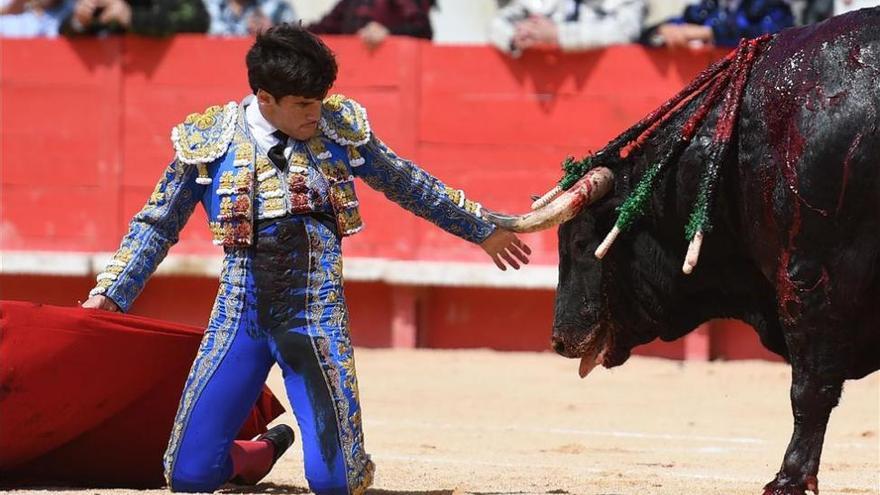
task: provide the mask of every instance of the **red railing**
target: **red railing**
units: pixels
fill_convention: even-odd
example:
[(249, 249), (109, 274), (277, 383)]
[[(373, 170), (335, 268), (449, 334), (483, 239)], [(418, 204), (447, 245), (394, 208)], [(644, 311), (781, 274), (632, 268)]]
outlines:
[[(189, 114), (248, 94), (243, 57), (252, 41), (181, 36), (170, 39), (111, 38), (100, 40), (3, 40), (0, 44), (0, 96), (2, 119), (0, 159), (0, 269), (1, 297), (67, 305), (88, 293), (102, 253), (114, 251), (131, 215), (140, 208), (171, 155), (170, 128)], [(485, 46), (450, 47), (409, 39), (392, 39), (375, 51), (367, 51), (357, 39), (329, 37), (342, 68), (335, 89), (365, 104), (377, 135), (402, 154), (493, 209), (525, 211), (531, 194), (541, 193), (558, 179), (563, 157), (594, 151), (669, 97), (720, 53), (666, 52), (628, 45), (578, 54), (530, 53), (514, 61)], [(347, 259), (383, 259), (396, 261), (390, 278), (350, 277), (347, 285), (355, 343), (373, 346), (482, 347), (522, 350), (547, 350), (552, 319), (556, 256), (555, 231), (525, 236), (541, 269), (528, 268), (515, 280), (509, 272), (489, 284), (460, 281), (435, 285), (426, 271), (446, 276), (448, 261), (489, 262), (479, 249), (426, 224), (362, 185), (359, 191), (367, 229), (345, 243)], [(217, 285), (210, 266), (192, 277), (192, 259), (184, 256), (171, 277), (155, 278), (133, 308), (134, 312), (203, 326)], [(654, 343), (640, 349), (641, 353), (681, 358), (768, 357), (751, 331), (736, 325), (714, 323), (673, 344)], [(198, 211), (171, 254), (193, 254), (198, 261), (220, 254), (211, 244), (202, 213)], [(441, 262), (431, 266), (407, 264), (408, 260)], [(473, 278), (473, 271), (459, 269), (464, 278)], [(415, 278), (399, 277), (408, 269)]]
[[(181, 36), (170, 39), (114, 38), (99, 40), (3, 40), (0, 61), (0, 96), (2, 100), (2, 232), (0, 250), (112, 251), (132, 214), (140, 208), (170, 156), (169, 130), (189, 113), (248, 94), (243, 57), (252, 41)], [(403, 156), (411, 157), (434, 174), (494, 209), (525, 210), (529, 196), (550, 187), (559, 176), (559, 163), (568, 154), (579, 156), (598, 148), (672, 94), (718, 54), (714, 52), (673, 54), (625, 45), (581, 54), (533, 53), (514, 61), (485, 46), (449, 47), (408, 39), (393, 39), (375, 51), (367, 51), (358, 40), (331, 36), (327, 41), (337, 54), (341, 69), (335, 89), (364, 103), (377, 134)], [(347, 244), (349, 256), (418, 260), (457, 260), (484, 261), (481, 252), (407, 214), (364, 186), (360, 188), (367, 229)], [(175, 253), (214, 253), (201, 211), (183, 232)], [(555, 265), (555, 235), (546, 233), (529, 236), (537, 263)]]

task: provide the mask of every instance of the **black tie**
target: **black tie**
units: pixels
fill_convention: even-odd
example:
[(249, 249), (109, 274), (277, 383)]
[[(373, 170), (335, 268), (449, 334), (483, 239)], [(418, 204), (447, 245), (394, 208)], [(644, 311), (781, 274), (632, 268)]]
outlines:
[(285, 171), (287, 167), (287, 160), (284, 154), (288, 139), (289, 136), (277, 129), (272, 135), (278, 139), (279, 143), (270, 148), (267, 154), (269, 158), (280, 171)]

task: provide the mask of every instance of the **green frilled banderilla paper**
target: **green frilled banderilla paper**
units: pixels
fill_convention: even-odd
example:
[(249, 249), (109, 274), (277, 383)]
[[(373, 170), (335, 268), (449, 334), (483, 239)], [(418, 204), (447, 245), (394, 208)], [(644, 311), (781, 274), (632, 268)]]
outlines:
[[(640, 217), (644, 214), (654, 188), (654, 182), (662, 167), (656, 165), (649, 169), (642, 178), (633, 192), (618, 209), (619, 215), (616, 225), (622, 231), (626, 230)], [(562, 165), (564, 175), (558, 184), (564, 190), (569, 189), (593, 167), (593, 155), (590, 155), (576, 162), (572, 156), (566, 158)]]
[(564, 174), (558, 184), (562, 190), (568, 190), (592, 168), (593, 155), (588, 155), (588, 156), (576, 162), (572, 156), (567, 157), (563, 162), (562, 167)]

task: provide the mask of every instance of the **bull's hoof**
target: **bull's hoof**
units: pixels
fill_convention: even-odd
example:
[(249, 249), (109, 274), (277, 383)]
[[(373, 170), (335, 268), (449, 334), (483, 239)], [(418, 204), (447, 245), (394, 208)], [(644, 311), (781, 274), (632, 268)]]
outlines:
[(780, 472), (775, 479), (766, 485), (765, 484), (763, 495), (806, 495), (807, 491), (813, 492), (815, 495), (819, 495), (817, 476), (808, 476), (804, 477), (803, 482), (799, 483), (795, 481)]
[(806, 495), (806, 491), (803, 487), (787, 486), (777, 486), (772, 482), (765, 486), (764, 489), (763, 495)]

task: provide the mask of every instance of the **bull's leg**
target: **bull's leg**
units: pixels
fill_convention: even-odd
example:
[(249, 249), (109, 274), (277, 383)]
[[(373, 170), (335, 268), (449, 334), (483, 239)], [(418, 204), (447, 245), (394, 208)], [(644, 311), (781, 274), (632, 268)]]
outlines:
[[(846, 328), (829, 320), (827, 316), (815, 318), (816, 325), (806, 325), (802, 318), (796, 328), (786, 328), (786, 340), (792, 361), (792, 383), (790, 393), (794, 423), (794, 430), (781, 467), (775, 479), (765, 486), (764, 495), (804, 495), (806, 490), (819, 494), (817, 477), (826, 428), (832, 409), (838, 404), (844, 380), (839, 363), (846, 350), (839, 347), (845, 339), (839, 334)], [(827, 311), (827, 307), (821, 309)]]
[(791, 398), (794, 417), (794, 431), (780, 470), (775, 479), (765, 486), (764, 495), (803, 495), (806, 489), (818, 494), (818, 481), (817, 476), (827, 423), (832, 409), (837, 403), (842, 389), (842, 380), (829, 380), (814, 375), (808, 370), (794, 370), (791, 391)]

